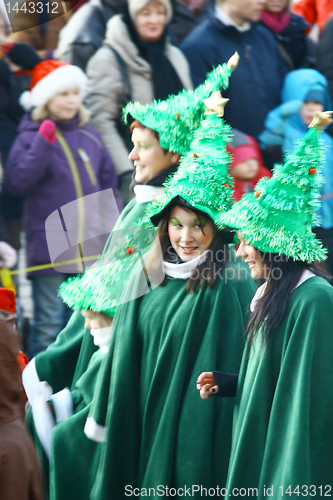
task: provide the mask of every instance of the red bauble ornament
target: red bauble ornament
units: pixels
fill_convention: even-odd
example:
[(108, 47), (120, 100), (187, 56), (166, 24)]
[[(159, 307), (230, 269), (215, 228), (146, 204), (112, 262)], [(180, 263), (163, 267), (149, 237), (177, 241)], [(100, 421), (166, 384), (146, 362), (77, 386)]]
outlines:
[(230, 187), (228, 183), (223, 183), (223, 186), (228, 187)]
[(127, 250), (127, 252), (129, 255), (134, 253), (135, 251), (136, 250), (132, 247), (128, 247)]
[(199, 156), (195, 153), (193, 153), (193, 157), (196, 158)]
[(316, 168), (312, 167), (309, 169), (309, 174), (312, 175), (313, 175), (317, 172)]
[(256, 191), (255, 193), (255, 197), (258, 197), (256, 198), (260, 197), (261, 193), (262, 192)]

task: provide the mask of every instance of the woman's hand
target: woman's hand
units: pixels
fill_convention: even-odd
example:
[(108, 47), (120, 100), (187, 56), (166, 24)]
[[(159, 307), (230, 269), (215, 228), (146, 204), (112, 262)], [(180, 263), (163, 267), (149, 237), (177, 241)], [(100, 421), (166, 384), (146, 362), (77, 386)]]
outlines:
[(217, 394), (218, 390), (219, 390), (214, 377), (213, 372), (202, 372), (199, 376), (196, 382), (196, 386), (197, 388), (200, 392), (200, 396), (202, 399), (206, 399), (216, 394)]

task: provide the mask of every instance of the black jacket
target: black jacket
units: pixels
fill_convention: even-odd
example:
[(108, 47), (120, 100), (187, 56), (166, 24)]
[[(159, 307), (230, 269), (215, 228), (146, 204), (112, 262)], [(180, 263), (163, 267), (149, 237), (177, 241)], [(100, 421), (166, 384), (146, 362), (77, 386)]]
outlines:
[(285, 59), (290, 69), (297, 69), (307, 67), (313, 67), (315, 59), (315, 43), (306, 36), (305, 30), (311, 27), (301, 16), (291, 13), (291, 18), (287, 27), (279, 33), (277, 33), (272, 30), (265, 24), (261, 20), (261, 24), (272, 33), (276, 40), (283, 56)]
[[(333, 17), (326, 23), (326, 24), (321, 34), (319, 41), (317, 45), (317, 54), (316, 69), (323, 74), (326, 78), (328, 82), (328, 88), (332, 103), (333, 101), (333, 53), (332, 49), (333, 31)], [(331, 124), (326, 131), (333, 137), (333, 127)]]

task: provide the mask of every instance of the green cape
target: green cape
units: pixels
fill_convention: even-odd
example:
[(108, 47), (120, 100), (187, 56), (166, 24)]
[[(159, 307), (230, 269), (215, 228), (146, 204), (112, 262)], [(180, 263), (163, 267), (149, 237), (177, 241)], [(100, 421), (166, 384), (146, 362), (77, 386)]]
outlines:
[[(232, 263), (211, 290), (205, 286), (195, 294), (186, 292), (186, 280), (167, 278), (164, 286), (157, 287), (150, 293), (121, 306), (117, 312), (114, 335), (114, 349), (110, 349), (102, 369), (90, 415), (100, 426), (105, 426), (106, 439), (103, 444), (92, 497), (100, 500), (114, 498), (125, 498), (125, 485), (142, 488), (163, 485), (174, 487), (197, 484), (207, 487), (224, 485), (229, 455), (233, 400), (213, 399), (204, 403), (200, 398), (194, 382), (201, 371), (220, 369), (226, 371), (235, 370), (239, 366), (243, 344), (243, 334), (247, 318), (247, 308), (256, 288), (245, 265)], [(138, 288), (142, 282), (138, 279)]]
[[(228, 478), (228, 494), (235, 488), (258, 488), (258, 493), (252, 496), (261, 500), (267, 499), (263, 488), (273, 487), (272, 499), (282, 498), (281, 485), (284, 490), (283, 498), (309, 497), (320, 498), (329, 490), (324, 485), (332, 485), (333, 461), (333, 421), (332, 417), (333, 397), (333, 339), (332, 335), (333, 313), (333, 288), (322, 277), (311, 277), (292, 292), (287, 309), (279, 327), (273, 332), (266, 351), (261, 348), (261, 335), (257, 337), (249, 355), (244, 353), (240, 373), (235, 411), (232, 448)], [(290, 485), (292, 493), (299, 486), (299, 493), (289, 494), (285, 492)]]

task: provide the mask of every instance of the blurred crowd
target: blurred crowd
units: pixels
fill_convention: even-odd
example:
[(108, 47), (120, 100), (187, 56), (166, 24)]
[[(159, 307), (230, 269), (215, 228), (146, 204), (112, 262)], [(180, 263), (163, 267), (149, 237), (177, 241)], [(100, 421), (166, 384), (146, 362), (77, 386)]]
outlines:
[[(331, 108), (333, 93), (333, 63), (331, 55), (333, 24), (329, 3), (312, 0), (301, 0), (292, 5), (290, 0), (221, 0), (214, 3), (210, 0), (131, 0), (97, 0), (55, 3), (51, 12), (45, 6), (41, 13), (29, 2), (29, 10), (18, 8), (7, 16), (3, 11), (0, 18), (1, 48), (0, 70), (1, 74), (0, 147), (2, 171), (1, 206), (1, 266), (12, 270), (16, 263), (15, 253), (20, 249), (22, 230), (25, 235), (28, 274), (32, 284), (34, 315), (26, 347), (31, 357), (48, 346), (66, 323), (71, 313), (57, 296), (57, 290), (68, 275), (82, 271), (82, 262), (56, 271), (47, 240), (45, 221), (60, 208), (82, 197), (111, 188), (114, 194), (113, 206), (108, 209), (118, 214), (134, 195), (132, 144), (130, 129), (122, 122), (122, 109), (130, 100), (145, 104), (200, 84), (212, 68), (227, 60), (236, 50), (241, 57), (229, 88), (223, 95), (231, 100), (225, 110), (225, 118), (235, 131), (228, 149), (233, 157), (231, 173), (235, 180), (234, 200), (239, 200), (243, 192), (252, 191), (260, 177), (269, 175), (274, 164), (282, 161), (295, 140), (303, 137), (315, 111)], [(322, 191), (321, 223), (314, 229), (329, 250), (329, 267), (333, 270), (333, 158), (332, 147), (333, 126), (321, 135), (327, 147), (323, 173), (326, 181)], [(89, 251), (99, 254), (106, 238), (100, 237), (100, 247)], [(308, 36), (313, 24), (317, 24), (317, 36)], [(76, 257), (65, 252), (59, 261)], [(81, 214), (87, 227), (87, 215)]]

